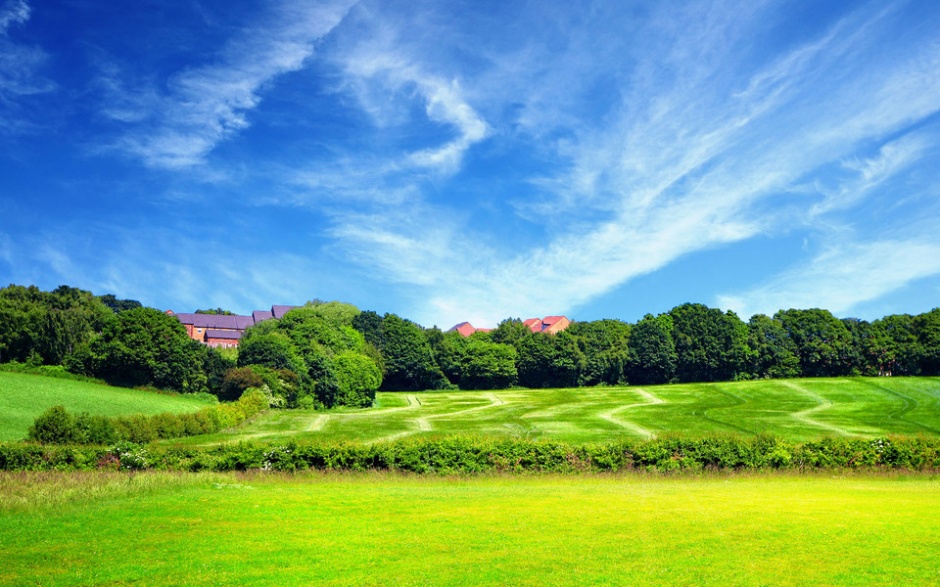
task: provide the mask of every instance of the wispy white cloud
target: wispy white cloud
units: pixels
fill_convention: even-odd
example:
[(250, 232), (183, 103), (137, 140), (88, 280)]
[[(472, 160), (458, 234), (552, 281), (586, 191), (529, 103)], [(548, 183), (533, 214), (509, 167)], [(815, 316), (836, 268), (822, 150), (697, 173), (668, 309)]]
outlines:
[[(422, 303), (415, 306), (415, 317), (428, 322), (442, 322), (459, 310), (465, 317), (491, 322), (510, 315), (567, 311), (636, 277), (664, 267), (683, 255), (779, 230), (782, 223), (812, 224), (814, 217), (842, 209), (917, 159), (932, 140), (916, 133), (893, 139), (892, 135), (940, 110), (940, 47), (935, 43), (911, 44), (904, 55), (879, 56), (879, 41), (894, 34), (885, 24), (891, 13), (859, 10), (801, 45), (789, 47), (769, 63), (752, 63), (741, 52), (764, 25), (761, 4), (724, 3), (702, 12), (697, 5), (651, 18), (649, 27), (600, 56), (581, 49), (590, 46), (590, 28), (604, 23), (582, 21), (586, 34), (568, 34), (566, 52), (584, 56), (584, 61), (554, 61), (551, 75), (525, 57), (545, 59), (547, 51), (519, 51), (510, 61), (519, 79), (503, 89), (504, 74), (460, 78), (468, 113), (478, 104), (514, 104), (520, 87), (528, 98), (515, 131), (519, 140), (554, 136), (549, 147), (561, 163), (559, 173), (532, 180), (544, 189), (541, 201), (515, 201), (517, 213), (549, 227), (545, 243), (522, 251), (488, 245), (486, 227), (469, 227), (447, 206), (378, 208), (372, 225), (342, 214), (334, 233), (358, 261), (370, 264), (391, 278), (419, 286)], [(350, 57), (347, 71), (360, 79), (387, 78), (383, 89), (414, 88), (428, 96), (422, 61), (411, 50), (406, 57), (396, 53), (395, 33), (382, 36), (392, 40)], [(571, 117), (571, 105), (553, 112), (550, 98), (565, 91), (578, 96), (593, 71), (615, 72), (608, 94), (620, 98), (598, 117)], [(811, 196), (798, 193), (821, 166), (841, 164), (858, 167), (856, 183)], [(866, 299), (930, 269), (909, 264), (910, 272), (894, 271)], [(385, 114), (375, 89), (359, 93), (366, 108)], [(904, 244), (923, 254), (928, 249), (906, 241), (885, 241), (878, 250), (902, 251)], [(859, 148), (881, 145), (874, 158), (858, 158)], [(875, 250), (846, 245), (847, 250), (874, 256)]]
[(914, 133), (883, 144), (875, 157), (865, 158), (854, 156), (842, 161), (843, 168), (854, 174), (855, 178), (842, 182), (836, 189), (828, 189), (820, 185), (815, 186), (816, 191), (823, 195), (825, 199), (813, 206), (810, 211), (811, 215), (816, 216), (847, 208), (865, 199), (871, 190), (875, 189), (906, 168), (920, 160), (928, 149), (934, 145), (931, 138), (919, 133)]
[(779, 309), (820, 307), (844, 315), (860, 304), (871, 301), (898, 290), (920, 279), (940, 274), (940, 243), (923, 240), (886, 240), (866, 243), (856, 242), (832, 246), (806, 263), (800, 263), (763, 284), (740, 294), (718, 296), (716, 302), (719, 307), (735, 310), (744, 320), (756, 313), (771, 315)]
[(352, 4), (352, 0), (339, 0), (329, 3), (284, 2), (263, 22), (233, 39), (221, 51), (214, 63), (181, 71), (168, 81), (168, 92), (160, 93), (151, 89), (137, 90), (129, 95), (120, 81), (104, 74), (101, 84), (110, 89), (113, 102), (104, 106), (102, 113), (132, 126), (120, 142), (119, 147), (140, 158), (150, 167), (183, 168), (199, 164), (216, 145), (249, 125), (249, 113), (261, 103), (264, 88), (279, 76), (301, 69), (305, 61), (314, 54), (315, 44), (337, 26)]
[(56, 88), (52, 82), (40, 76), (38, 72), (47, 59), (47, 55), (41, 48), (18, 42), (10, 36), (11, 30), (28, 22), (31, 14), (31, 8), (25, 0), (13, 0), (0, 6), (0, 131), (14, 132), (30, 126), (18, 112), (19, 102), (31, 96), (48, 92)]
[(24, 23), (29, 20), (31, 11), (30, 7), (25, 0), (11, 0), (0, 7), (0, 35), (6, 35), (9, 28), (14, 25)]
[(412, 167), (425, 168), (448, 174), (458, 171), (464, 154), (470, 147), (486, 138), (489, 132), (488, 124), (465, 98), (459, 79), (429, 70), (421, 62), (428, 56), (412, 54), (400, 38), (406, 34), (389, 23), (380, 21), (384, 15), (373, 16), (363, 12), (359, 18), (366, 18), (372, 33), (367, 41), (359, 41), (348, 51), (337, 54), (335, 58), (344, 75), (343, 88), (353, 93), (361, 106), (383, 127), (408, 121), (408, 112), (414, 100), (421, 100), (427, 121), (446, 127), (456, 136), (437, 144), (408, 152), (403, 158), (394, 157), (395, 168)]

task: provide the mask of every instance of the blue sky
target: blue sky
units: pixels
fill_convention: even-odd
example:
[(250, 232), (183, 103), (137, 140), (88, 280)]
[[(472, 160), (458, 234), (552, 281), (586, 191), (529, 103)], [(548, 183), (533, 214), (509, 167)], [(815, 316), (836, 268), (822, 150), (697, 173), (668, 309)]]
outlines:
[(490, 327), (503, 318), (565, 314), (575, 319), (617, 318), (632, 321), (688, 301), (735, 310), (742, 318), (792, 307), (830, 309), (838, 315), (872, 319), (891, 313), (919, 313), (940, 305), (940, 9), (936, 2), (479, 2), (369, 1), (195, 2), (129, 2), (0, 0), (0, 282), (53, 288), (62, 283), (181, 311), (219, 306), (238, 311), (333, 298), (445, 328), (464, 320)]

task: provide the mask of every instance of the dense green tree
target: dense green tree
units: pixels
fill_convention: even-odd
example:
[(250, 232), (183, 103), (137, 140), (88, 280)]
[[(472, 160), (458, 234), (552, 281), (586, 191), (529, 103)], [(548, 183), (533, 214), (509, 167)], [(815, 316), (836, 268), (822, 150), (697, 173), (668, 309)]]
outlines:
[(264, 385), (264, 381), (258, 373), (250, 367), (235, 367), (227, 371), (223, 377), (222, 385), (218, 396), (220, 400), (229, 401), (235, 401), (240, 398), (244, 391), (251, 388), (260, 388)]
[(940, 375), (940, 308), (935, 308), (929, 312), (918, 315), (913, 319), (918, 339), (916, 353), (918, 357), (918, 364), (921, 374), (933, 376)]
[(503, 320), (489, 335), (492, 342), (511, 345), (518, 349), (522, 341), (534, 335), (530, 328), (523, 323), (520, 318)]
[(454, 331), (442, 335), (441, 353), (438, 357), (438, 361), (449, 381), (463, 389), (501, 389), (511, 387), (516, 383), (518, 376), (516, 364), (517, 352), (513, 346), (491, 342), (485, 332), (465, 337)]
[(343, 351), (334, 357), (334, 366), (339, 396), (336, 403), (343, 405), (362, 407), (370, 407), (374, 403), (376, 392), (382, 382), (382, 373), (378, 365), (370, 358), (362, 354), (350, 351)]
[(273, 332), (268, 334), (254, 335), (245, 338), (239, 345), (238, 366), (259, 365), (275, 369), (289, 370), (299, 375), (306, 375), (307, 365), (298, 353), (292, 339), (282, 332)]
[(721, 381), (732, 380), (742, 371), (747, 353), (747, 326), (732, 312), (724, 313), (720, 310), (697, 304), (687, 303), (674, 308), (669, 312), (673, 326), (671, 331), (676, 353), (676, 377), (683, 382)]
[(382, 332), (382, 326), (384, 319), (375, 312), (370, 310), (361, 312), (352, 321), (352, 326), (363, 335), (365, 341), (380, 351), (384, 346), (385, 342)]
[(142, 307), (124, 311), (116, 315), (114, 320), (107, 324), (101, 334), (89, 344), (77, 350), (66, 364), (70, 370), (103, 379), (113, 384), (132, 387), (137, 386), (151, 386), (185, 392), (204, 391), (205, 377), (201, 370), (200, 356), (203, 346), (188, 337), (185, 329), (178, 320), (155, 309)]
[(364, 344), (364, 337), (349, 324), (336, 320), (336, 316), (326, 317), (318, 307), (306, 306), (289, 311), (279, 320), (278, 330), (284, 332), (291, 338), (299, 352), (305, 359), (311, 356), (323, 354), (329, 356), (347, 350), (362, 352)]
[(666, 313), (655, 317), (648, 314), (632, 328), (630, 340), (630, 365), (628, 371), (628, 379), (631, 384), (658, 384), (670, 382), (675, 375), (677, 357), (672, 332), (672, 317)]
[(357, 316), (362, 312), (354, 305), (337, 301), (324, 302), (315, 300), (308, 303), (305, 307), (312, 308), (317, 314), (336, 327), (353, 327), (353, 323)]
[(88, 342), (114, 318), (113, 312), (91, 293), (79, 289), (62, 286), (50, 292), (44, 292), (34, 286), (27, 287), (12, 285), (0, 290), (0, 362), (25, 361), (32, 356), (39, 357), (44, 364), (61, 364), (67, 355)]
[(384, 342), (381, 351), (385, 361), (386, 372), (382, 388), (386, 390), (414, 390), (437, 389), (447, 384), (445, 377), (434, 359), (433, 353), (423, 330), (417, 325), (394, 314), (386, 314), (382, 323), (382, 338)]
[[(240, 342), (239, 365), (261, 365), (276, 369), (287, 369), (299, 374), (300, 390), (295, 399), (289, 398), (287, 406), (304, 405), (305, 397), (314, 397), (323, 406), (349, 405), (365, 407), (374, 400), (373, 378), (377, 374), (381, 382), (382, 357), (372, 345), (366, 343), (363, 334), (351, 326), (360, 312), (354, 306), (337, 302), (323, 302), (315, 301), (303, 307), (291, 310), (278, 320), (268, 320), (248, 329)], [(360, 366), (364, 371), (354, 378), (350, 370)]]
[(843, 322), (833, 316), (828, 310), (812, 309), (805, 310), (791, 309), (777, 312), (773, 318), (779, 321), (796, 345), (799, 355), (802, 375), (810, 377), (822, 377), (850, 375), (857, 367), (852, 347), (853, 341), (851, 334)]
[(524, 338), (519, 342), (517, 367), (519, 384), (526, 387), (537, 388), (562, 387), (572, 387), (578, 385), (580, 374), (584, 364), (584, 356), (580, 350), (574, 337), (566, 332), (562, 332), (555, 335), (535, 334)]
[(580, 349), (585, 358), (580, 380), (581, 385), (591, 386), (600, 384), (613, 385), (623, 383), (626, 379), (626, 371), (629, 364), (629, 342), (631, 325), (618, 320), (600, 320), (589, 322), (573, 322), (566, 331), (575, 338)]
[(142, 305), (138, 300), (124, 299), (118, 299), (114, 294), (106, 294), (97, 297), (115, 313), (131, 309), (142, 307)]
[(748, 372), (751, 377), (758, 378), (792, 378), (801, 376), (798, 348), (780, 322), (762, 314), (752, 316), (748, 324)]
[(35, 419), (28, 431), (28, 439), (45, 444), (66, 444), (76, 442), (78, 438), (75, 427), (74, 417), (61, 405), (55, 405), (48, 409)]

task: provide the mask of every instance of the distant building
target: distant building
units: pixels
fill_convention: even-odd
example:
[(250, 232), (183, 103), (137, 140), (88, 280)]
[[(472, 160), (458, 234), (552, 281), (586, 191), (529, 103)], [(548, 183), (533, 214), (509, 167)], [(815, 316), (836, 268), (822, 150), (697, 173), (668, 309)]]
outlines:
[(255, 310), (251, 316), (186, 313), (176, 313), (171, 310), (167, 310), (167, 314), (176, 317), (184, 326), (190, 338), (212, 347), (236, 347), (241, 336), (248, 327), (271, 318), (280, 318), (289, 311), (299, 306), (275, 305), (269, 310)]
[[(544, 318), (531, 318), (522, 322), (527, 327), (533, 332), (552, 334), (556, 334), (566, 329), (570, 324), (569, 318), (563, 316), (548, 316)], [(476, 328), (468, 322), (461, 322), (447, 331), (456, 331), (466, 338), (476, 332), (488, 332), (492, 330), (487, 328)]]

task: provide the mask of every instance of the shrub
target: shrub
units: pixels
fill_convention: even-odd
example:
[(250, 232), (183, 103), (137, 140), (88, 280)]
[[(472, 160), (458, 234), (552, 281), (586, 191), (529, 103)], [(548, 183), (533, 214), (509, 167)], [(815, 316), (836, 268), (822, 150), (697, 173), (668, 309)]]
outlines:
[(65, 444), (79, 441), (76, 431), (74, 418), (70, 415), (62, 405), (54, 405), (36, 418), (28, 433), (28, 438), (44, 444)]

